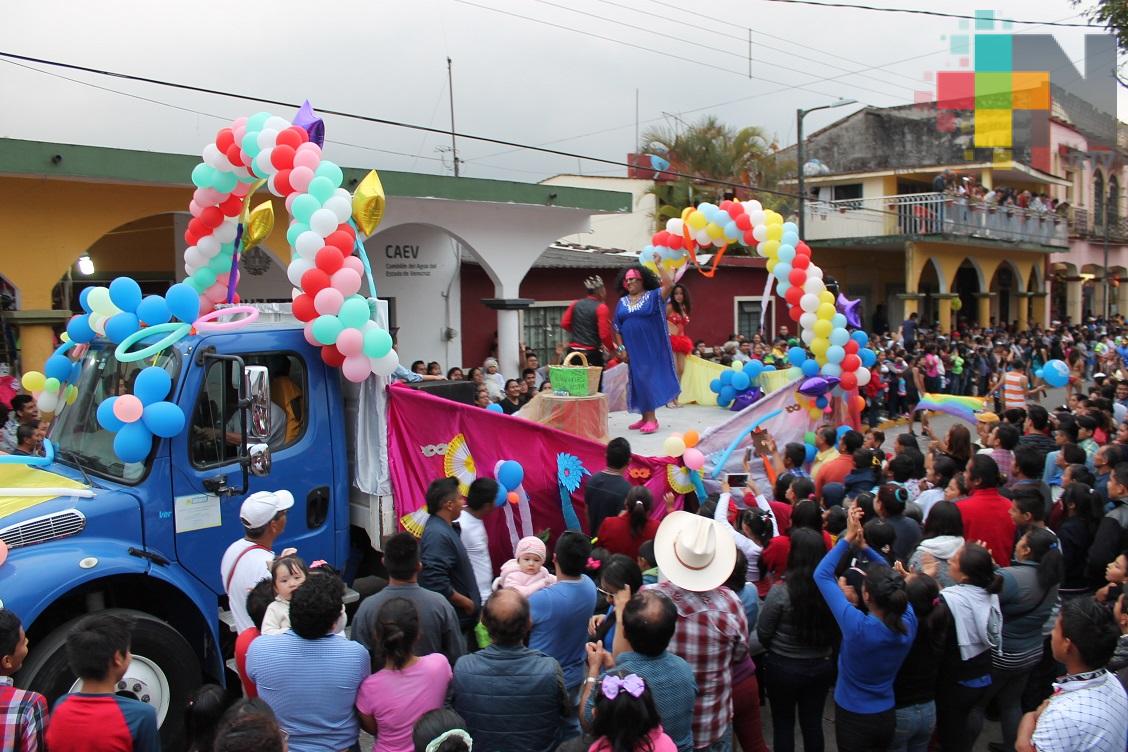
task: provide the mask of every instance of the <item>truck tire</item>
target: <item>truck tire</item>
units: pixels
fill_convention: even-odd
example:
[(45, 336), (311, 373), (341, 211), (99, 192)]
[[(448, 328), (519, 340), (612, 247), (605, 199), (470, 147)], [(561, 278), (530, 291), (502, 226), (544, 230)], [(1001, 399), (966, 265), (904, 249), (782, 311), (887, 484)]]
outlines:
[[(143, 612), (127, 609), (108, 609), (99, 613), (125, 616), (135, 620), (131, 649), (133, 658), (116, 694), (138, 699), (154, 707), (157, 712), (163, 750), (183, 749), (184, 716), (189, 695), (201, 685), (201, 670), (197, 655), (185, 639), (167, 623)], [(65, 649), (66, 637), (83, 615), (54, 629), (46, 638), (31, 646), (29, 654), (16, 678), (17, 686), (36, 691), (45, 695), (51, 708), (60, 696), (78, 689), (77, 676), (69, 669)]]

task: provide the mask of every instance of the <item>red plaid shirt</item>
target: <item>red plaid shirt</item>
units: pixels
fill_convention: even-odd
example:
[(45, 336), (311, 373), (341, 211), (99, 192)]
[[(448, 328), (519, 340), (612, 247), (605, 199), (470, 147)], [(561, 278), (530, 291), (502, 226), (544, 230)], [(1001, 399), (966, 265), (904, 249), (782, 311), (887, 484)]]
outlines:
[(44, 696), (39, 693), (16, 689), (10, 677), (0, 677), (0, 752), (39, 752), (45, 749), (44, 734), (47, 723), (48, 709)]
[(739, 598), (726, 587), (702, 593), (685, 590), (667, 581), (652, 586), (672, 600), (678, 611), (677, 628), (667, 650), (686, 660), (694, 671), (698, 692), (694, 708), (693, 729), (694, 747), (698, 749), (707, 747), (723, 738), (732, 721), (732, 667), (748, 655), (748, 624)]

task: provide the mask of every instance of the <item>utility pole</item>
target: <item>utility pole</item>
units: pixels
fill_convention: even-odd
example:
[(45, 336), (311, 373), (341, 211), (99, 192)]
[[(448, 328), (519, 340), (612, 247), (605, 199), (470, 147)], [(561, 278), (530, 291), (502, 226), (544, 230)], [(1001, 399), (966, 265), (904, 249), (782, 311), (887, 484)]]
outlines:
[(454, 175), (456, 178), (460, 176), (460, 171), (459, 160), (457, 151), (455, 123), (453, 96), (453, 87), (452, 60), (448, 55), (447, 59), (448, 69), (448, 84), (450, 111), (450, 126), (452, 146), (452, 154), (454, 169)]
[(800, 239), (805, 239), (805, 205), (806, 199), (804, 173), (804, 146), (803, 119), (807, 114), (820, 110), (840, 107), (852, 104), (856, 104), (856, 100), (841, 99), (830, 104), (807, 109), (797, 109), (797, 140), (796, 151), (798, 167), (797, 173), (799, 233)]

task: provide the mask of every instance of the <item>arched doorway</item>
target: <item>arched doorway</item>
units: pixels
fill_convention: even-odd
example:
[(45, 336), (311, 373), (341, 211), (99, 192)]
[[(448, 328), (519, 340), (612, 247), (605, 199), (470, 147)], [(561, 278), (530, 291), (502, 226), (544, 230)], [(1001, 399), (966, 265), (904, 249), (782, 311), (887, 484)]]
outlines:
[(983, 290), (980, 269), (969, 259), (965, 259), (958, 268), (953, 282), (952, 289), (959, 297), (960, 304), (956, 322), (975, 323), (981, 326), (985, 326), (987, 322), (979, 320), (978, 296)]
[(931, 327), (936, 321), (938, 317), (937, 294), (943, 292), (940, 276), (934, 259), (929, 259), (924, 266), (917, 284), (917, 291), (924, 295), (919, 304), (919, 311), (922, 323)]
[(1015, 267), (1009, 262), (1004, 261), (996, 268), (988, 288), (990, 292), (995, 293), (995, 298), (992, 305), (993, 318), (999, 325), (1006, 326), (1016, 323), (1019, 318), (1018, 306), (1021, 299), (1017, 294), (1023, 291), (1023, 280)]

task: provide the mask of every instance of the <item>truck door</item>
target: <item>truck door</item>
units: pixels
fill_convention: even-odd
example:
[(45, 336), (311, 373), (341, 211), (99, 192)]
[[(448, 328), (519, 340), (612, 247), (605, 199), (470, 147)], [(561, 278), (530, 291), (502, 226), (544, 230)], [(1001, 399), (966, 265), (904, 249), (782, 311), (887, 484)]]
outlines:
[(247, 495), (256, 491), (286, 489), (294, 495), (296, 505), (288, 511), (286, 529), (275, 544), (275, 552), (293, 546), (307, 563), (321, 558), (334, 564), (332, 490), (333, 486), (332, 439), (328, 422), (310, 414), (324, 407), (323, 384), (317, 382), (319, 371), (311, 372), (301, 352), (269, 350), (268, 333), (248, 332), (236, 337), (214, 337), (202, 343), (219, 354), (240, 356), (246, 365), (267, 365), (271, 375), (272, 469), (267, 476), (250, 475), (246, 493), (215, 493), (217, 486), (240, 489), (243, 476), (239, 460), (242, 423), (236, 400), (242, 374), (236, 362), (203, 358), (203, 365), (193, 368), (185, 385), (183, 403), (191, 427), (173, 441), (173, 485), (177, 556), (181, 564), (220, 595), (223, 591), (218, 563), (228, 545), (244, 536), (238, 509)]

